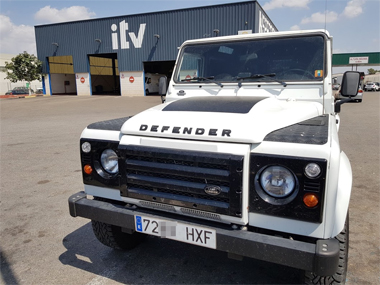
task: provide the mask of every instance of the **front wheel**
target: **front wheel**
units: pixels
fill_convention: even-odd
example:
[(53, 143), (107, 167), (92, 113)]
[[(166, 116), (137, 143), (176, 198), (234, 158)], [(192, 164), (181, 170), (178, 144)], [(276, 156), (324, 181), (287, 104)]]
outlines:
[(349, 214), (347, 213), (346, 221), (343, 229), (340, 234), (335, 237), (339, 242), (340, 246), (339, 259), (339, 263), (338, 268), (334, 275), (330, 276), (318, 276), (311, 272), (305, 272), (305, 284), (345, 284), (347, 271), (348, 259), (349, 237)]
[(97, 239), (103, 244), (109, 247), (120, 250), (128, 250), (133, 248), (137, 246), (144, 239), (145, 235), (135, 232), (130, 234), (123, 232), (121, 227), (116, 226), (97, 221), (92, 220), (92, 225), (93, 231)]

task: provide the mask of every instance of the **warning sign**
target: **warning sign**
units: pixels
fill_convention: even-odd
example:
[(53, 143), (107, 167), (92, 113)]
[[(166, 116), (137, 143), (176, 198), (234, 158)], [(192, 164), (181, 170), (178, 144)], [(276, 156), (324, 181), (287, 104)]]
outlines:
[(129, 82), (132, 83), (134, 82), (134, 77), (132, 76), (129, 77)]

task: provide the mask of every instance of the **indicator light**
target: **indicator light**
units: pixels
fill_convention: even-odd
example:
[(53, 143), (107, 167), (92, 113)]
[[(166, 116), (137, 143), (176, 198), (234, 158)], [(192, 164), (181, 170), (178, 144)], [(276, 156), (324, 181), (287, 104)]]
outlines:
[(317, 206), (319, 202), (317, 195), (310, 193), (308, 193), (304, 195), (303, 200), (304, 204), (309, 208), (313, 208)]
[(93, 170), (91, 166), (92, 165), (85, 165), (84, 168), (84, 172), (89, 175), (92, 174)]

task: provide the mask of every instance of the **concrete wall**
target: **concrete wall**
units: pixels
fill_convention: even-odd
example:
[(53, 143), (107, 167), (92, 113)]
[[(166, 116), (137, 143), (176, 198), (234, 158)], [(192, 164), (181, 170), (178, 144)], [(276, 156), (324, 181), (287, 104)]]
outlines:
[(375, 73), (377, 74), (370, 75), (366, 75), (364, 80), (365, 84), (367, 82), (380, 82), (380, 72)]
[(78, 73), (75, 75), (77, 90), (77, 95), (80, 96), (87, 96), (91, 95), (90, 80), (90, 78), (89, 73)]
[(129, 71), (125, 72), (120, 72), (120, 81), (121, 95), (124, 96), (144, 96), (144, 72), (140, 71)]

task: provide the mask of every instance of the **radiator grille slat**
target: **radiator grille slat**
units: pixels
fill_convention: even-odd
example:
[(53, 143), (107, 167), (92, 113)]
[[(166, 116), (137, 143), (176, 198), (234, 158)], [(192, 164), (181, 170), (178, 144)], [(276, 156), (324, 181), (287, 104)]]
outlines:
[(126, 163), (127, 163), (129, 170), (144, 171), (151, 171), (157, 173), (170, 175), (170, 174), (174, 173), (179, 176), (190, 177), (195, 177), (199, 179), (213, 179), (228, 181), (230, 172), (226, 170), (214, 169), (202, 167), (187, 166), (175, 164), (159, 163), (155, 162), (141, 161), (133, 159), (128, 159)]
[[(127, 174), (127, 184), (141, 185), (147, 188), (149, 187), (153, 189), (160, 189), (175, 190), (183, 192), (187, 193), (191, 193), (205, 196), (207, 195), (204, 191), (205, 183), (198, 183), (187, 181), (178, 180), (161, 178), (162, 177), (147, 176), (132, 174)], [(224, 197), (228, 197), (229, 187), (220, 187), (222, 192), (219, 196)]]

